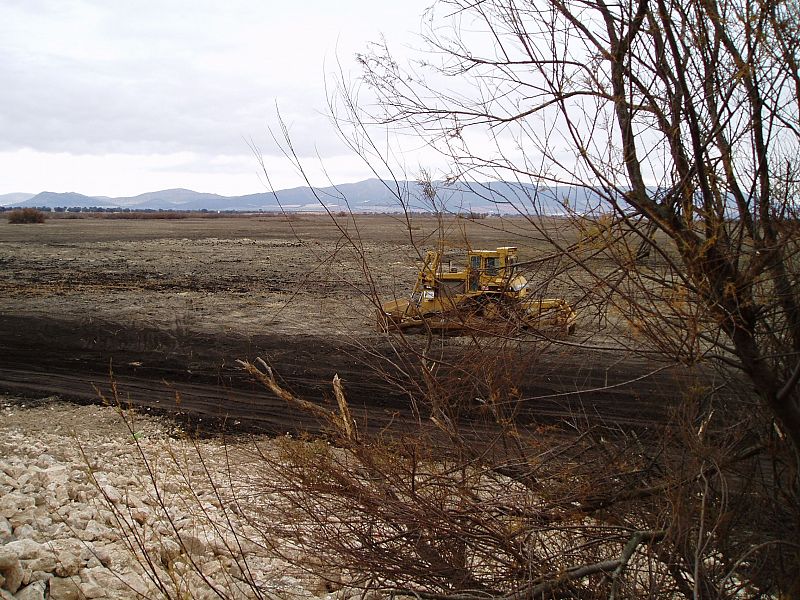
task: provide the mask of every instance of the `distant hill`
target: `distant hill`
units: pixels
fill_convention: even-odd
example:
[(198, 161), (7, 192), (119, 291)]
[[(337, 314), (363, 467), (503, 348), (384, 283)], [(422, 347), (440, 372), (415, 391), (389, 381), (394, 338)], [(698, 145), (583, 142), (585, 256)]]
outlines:
[(437, 195), (432, 203), (419, 183), (407, 181), (394, 182), (370, 179), (360, 182), (317, 188), (302, 187), (238, 196), (224, 196), (185, 189), (173, 189), (150, 192), (131, 197), (88, 196), (72, 192), (66, 193), (42, 192), (38, 194), (8, 194), (0, 197), (6, 206), (86, 208), (94, 207), (147, 210), (268, 211), (284, 210), (294, 212), (323, 210), (323, 206), (332, 211), (351, 210), (355, 212), (398, 212), (405, 208), (412, 211), (433, 211), (487, 213), (515, 213), (520, 206), (527, 207), (528, 211), (551, 215), (565, 213), (565, 205), (580, 211), (595, 203), (591, 193), (581, 188), (563, 187), (544, 188), (531, 185), (505, 182), (490, 182), (467, 185), (459, 183), (449, 186), (436, 183)]
[(175, 208), (183, 205), (187, 205), (189, 210), (193, 210), (195, 205), (202, 205), (207, 208), (206, 204), (212, 204), (216, 202), (224, 202), (228, 200), (227, 197), (209, 193), (201, 193), (186, 189), (179, 188), (145, 193), (132, 197), (114, 198), (115, 202), (121, 206), (154, 208), (163, 205), (169, 205)]
[(112, 199), (86, 196), (75, 192), (60, 193), (44, 191), (29, 198), (23, 202), (13, 203), (12, 206), (33, 207), (46, 207), (50, 208), (63, 207), (101, 207), (105, 208), (118, 206)]
[(30, 198), (34, 196), (34, 194), (28, 193), (8, 193), (0, 195), (0, 206), (11, 205), (18, 204), (24, 202)]

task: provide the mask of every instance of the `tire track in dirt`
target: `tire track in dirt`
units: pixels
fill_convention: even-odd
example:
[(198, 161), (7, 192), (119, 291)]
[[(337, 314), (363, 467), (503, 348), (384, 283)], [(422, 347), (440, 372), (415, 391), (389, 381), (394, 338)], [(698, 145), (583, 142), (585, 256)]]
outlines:
[(284, 402), (275, 398), (245, 375), (234, 361), (239, 358), (252, 360), (259, 356), (267, 359), (288, 387), (300, 395), (315, 399), (330, 395), (332, 373), (338, 373), (346, 383), (349, 398), (356, 412), (370, 405), (370, 421), (389, 423), (393, 413), (404, 411), (406, 404), (402, 396), (378, 379), (364, 375), (368, 370), (360, 359), (332, 340), (309, 336), (264, 335), (253, 338), (232, 335), (218, 336), (188, 331), (166, 331), (89, 319), (79, 322), (64, 320), (2, 315), (0, 319), (0, 389), (32, 395), (53, 394), (84, 402), (99, 401), (98, 391), (109, 397), (112, 374), (123, 401), (166, 413), (227, 423), (231, 427), (277, 433), (306, 428), (315, 429), (316, 423), (304, 415), (290, 411)]
[[(291, 390), (314, 401), (331, 397), (331, 378), (335, 372), (344, 380), (349, 401), (356, 419), (372, 428), (415, 426), (407, 395), (391, 385), (371, 366), (379, 355), (391, 356), (391, 348), (378, 342), (368, 350), (351, 347), (338, 338), (307, 335), (218, 335), (189, 331), (167, 331), (88, 318), (81, 321), (14, 315), (0, 315), (0, 389), (32, 395), (54, 394), (84, 402), (98, 401), (98, 390), (109, 398), (112, 372), (122, 400), (136, 406), (187, 419), (208, 429), (220, 428), (278, 433), (303, 429), (318, 430), (318, 423), (296, 412), (246, 377), (234, 360), (263, 357)], [(685, 369), (667, 370), (623, 386), (623, 382), (641, 377), (653, 368), (650, 364), (578, 350), (573, 353), (539, 356), (534, 364), (526, 366), (519, 384), (526, 414), (533, 420), (551, 421), (581, 419), (647, 428), (664, 423), (690, 379)]]

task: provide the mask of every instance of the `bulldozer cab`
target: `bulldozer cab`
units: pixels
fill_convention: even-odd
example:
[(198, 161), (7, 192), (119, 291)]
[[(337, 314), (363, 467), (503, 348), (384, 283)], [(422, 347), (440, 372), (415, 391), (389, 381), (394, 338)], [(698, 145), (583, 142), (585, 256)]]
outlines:
[(480, 292), (506, 291), (510, 289), (519, 292), (525, 284), (524, 280), (516, 275), (515, 268), (517, 261), (517, 248), (508, 246), (490, 250), (468, 250), (466, 254), (454, 252), (445, 253), (441, 250), (431, 250), (426, 253), (424, 264), (419, 274), (414, 295), (421, 300), (431, 300), (443, 294), (450, 295)]
[(494, 250), (469, 251), (469, 291), (499, 291), (508, 289), (515, 276), (515, 266), (517, 262), (517, 247), (501, 247)]

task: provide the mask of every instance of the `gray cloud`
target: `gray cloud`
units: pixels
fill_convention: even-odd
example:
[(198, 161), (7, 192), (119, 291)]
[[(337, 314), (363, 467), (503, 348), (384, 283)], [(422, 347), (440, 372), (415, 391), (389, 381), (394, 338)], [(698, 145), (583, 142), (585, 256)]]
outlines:
[[(325, 60), (330, 68), (341, 59), (346, 70), (358, 71), (350, 60), (384, 29), (411, 31), (428, 0), (377, 5), (370, 0), (306, 0), (294, 3), (244, 0), (138, 0), (134, 2), (107, 2), (103, 0), (3, 0), (0, 5), (0, 149), (8, 158), (2, 184), (12, 189), (85, 185), (78, 174), (97, 173), (96, 166), (107, 155), (127, 156), (129, 168), (115, 158), (104, 171), (105, 181), (127, 180), (126, 188), (143, 185), (149, 171), (153, 182), (164, 182), (164, 172), (158, 173), (153, 156), (193, 155), (181, 173), (235, 174), (237, 161), (223, 158), (238, 156), (240, 172), (247, 178), (252, 173), (240, 159), (251, 160), (247, 139), (252, 138), (265, 155), (279, 155), (267, 128), (277, 128), (276, 104), (291, 132), (293, 144), (300, 156), (331, 158), (348, 169), (341, 159), (345, 149), (325, 115)], [(179, 185), (190, 187), (192, 181), (182, 181)], [(168, 170), (176, 170), (170, 158)]]
[(284, 82), (269, 84), (220, 74), (212, 77), (196, 66), (170, 60), (104, 64), (87, 64), (64, 58), (53, 59), (46, 65), (21, 57), (16, 63), (0, 62), (0, 79), (6, 82), (6, 93), (0, 95), (0, 118), (2, 122), (1, 148), (30, 147), (39, 151), (76, 152), (170, 152), (183, 150), (226, 153), (247, 151), (241, 137), (262, 135), (269, 120), (273, 118), (276, 101), (290, 111), (301, 128), (321, 134), (319, 109), (312, 100), (325, 101), (319, 95), (319, 88), (303, 87)]
[[(300, 22), (292, 22), (297, 31), (274, 31), (275, 22), (240, 22), (247, 14), (213, 14), (202, 2), (194, 13), (181, 5), (137, 15), (131, 19), (87, 5), (75, 14), (56, 13), (50, 17), (66, 19), (65, 36), (91, 35), (90, 39), (44, 39), (51, 22), (27, 16), (30, 22), (44, 26), (44, 31), (30, 33), (30, 39), (17, 31), (3, 42), (0, 76), (6, 92), (0, 96), (1, 150), (27, 147), (40, 151), (82, 153), (131, 152), (154, 153), (188, 151), (207, 153), (239, 153), (248, 151), (242, 137), (264, 137), (267, 124), (274, 121), (275, 102), (289, 115), (298, 134), (297, 145), (304, 152), (340, 150), (333, 133), (324, 128), (323, 53), (307, 55), (308, 38), (317, 32)], [(95, 24), (88, 28), (70, 23), (80, 18)], [(259, 31), (265, 42), (252, 39)]]

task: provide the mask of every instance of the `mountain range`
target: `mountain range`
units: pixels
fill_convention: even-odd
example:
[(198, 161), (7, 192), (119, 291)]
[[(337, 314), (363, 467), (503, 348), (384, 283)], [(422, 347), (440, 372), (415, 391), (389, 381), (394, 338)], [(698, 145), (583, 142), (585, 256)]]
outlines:
[(0, 195), (0, 206), (12, 207), (125, 209), (133, 210), (240, 211), (248, 212), (273, 211), (308, 212), (326, 209), (333, 211), (348, 210), (364, 213), (381, 213), (400, 212), (404, 207), (412, 211), (435, 212), (514, 213), (520, 205), (532, 210), (534, 197), (536, 210), (544, 214), (562, 214), (566, 206), (581, 211), (596, 203), (591, 192), (584, 189), (564, 186), (545, 188), (520, 183), (496, 182), (445, 185), (441, 183), (433, 183), (436, 190), (435, 200), (431, 201), (429, 191), (422, 184), (411, 181), (386, 181), (378, 179), (369, 179), (364, 181), (319, 188), (301, 187), (237, 196), (226, 196), (183, 189), (173, 189), (150, 192), (131, 197), (88, 196), (73, 192), (59, 193), (45, 191), (38, 194), (19, 193)]

